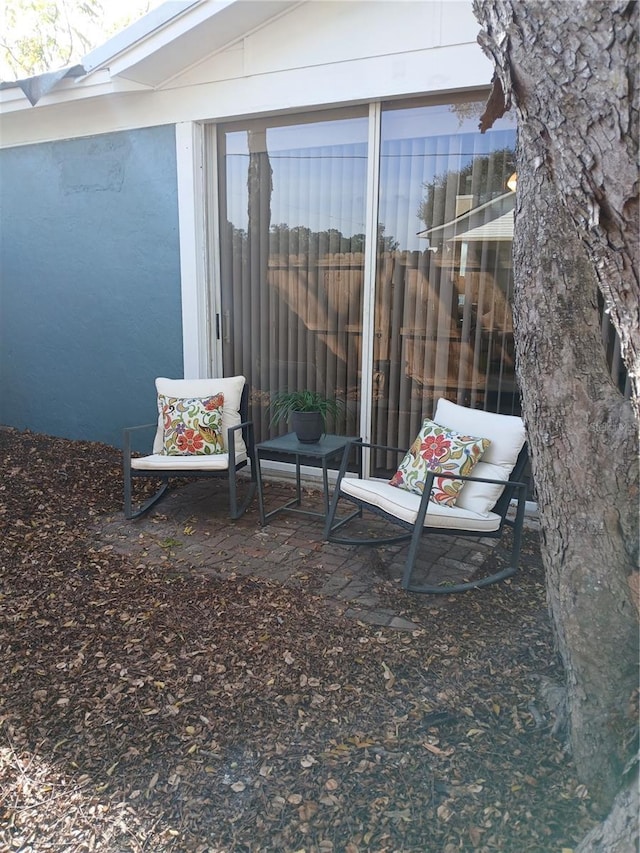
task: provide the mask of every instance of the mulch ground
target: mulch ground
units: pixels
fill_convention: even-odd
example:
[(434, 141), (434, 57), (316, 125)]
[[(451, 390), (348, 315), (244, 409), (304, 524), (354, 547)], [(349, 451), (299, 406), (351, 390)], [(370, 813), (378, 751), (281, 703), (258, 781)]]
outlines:
[(0, 649), (0, 849), (10, 851), (197, 853), (276, 851), (363, 853), (485, 851), (560, 853), (571, 850), (595, 821), (588, 794), (577, 782), (571, 760), (552, 731), (554, 719), (539, 697), (541, 684), (561, 679), (549, 625), (535, 532), (527, 533), (524, 558), (527, 568), (515, 582), (445, 599), (412, 598), (406, 612), (424, 627), (410, 634), (347, 620), (321, 597), (251, 577), (220, 578), (137, 564), (135, 559), (98, 546), (93, 532), (101, 517), (121, 509), (120, 452), (108, 446), (0, 429)]

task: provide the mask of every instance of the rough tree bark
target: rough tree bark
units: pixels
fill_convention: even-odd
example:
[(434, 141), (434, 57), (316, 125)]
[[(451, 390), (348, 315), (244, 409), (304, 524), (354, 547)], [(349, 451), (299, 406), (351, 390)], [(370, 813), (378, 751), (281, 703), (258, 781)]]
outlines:
[[(479, 41), (495, 63), (493, 91), (480, 127), (487, 127), (513, 103), (518, 117), (518, 193), (514, 242), (514, 318), (518, 374), (539, 506), (549, 606), (566, 674), (571, 744), (578, 774), (604, 812), (609, 809), (619, 791), (629, 785), (628, 764), (634, 745), (636, 710), (633, 696), (638, 684), (638, 624), (632, 593), (637, 577), (638, 519), (638, 425), (640, 369), (640, 341), (638, 265), (638, 5), (626, 0), (557, 2), (553, 0), (474, 0), (474, 12), (482, 28)], [(626, 401), (610, 378), (601, 337), (597, 297), (599, 288), (615, 325), (632, 385), (631, 399)], [(632, 783), (616, 802), (618, 841), (605, 828), (605, 846), (584, 846), (584, 850), (633, 850), (637, 841), (637, 790)]]

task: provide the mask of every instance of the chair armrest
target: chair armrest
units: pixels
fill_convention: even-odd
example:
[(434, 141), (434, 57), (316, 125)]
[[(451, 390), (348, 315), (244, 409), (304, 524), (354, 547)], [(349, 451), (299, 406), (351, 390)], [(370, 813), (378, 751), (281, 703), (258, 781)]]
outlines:
[(430, 494), (433, 482), (436, 478), (441, 479), (447, 479), (486, 483), (512, 487), (516, 488), (521, 487), (526, 488), (526, 484), (522, 482), (508, 479), (506, 480), (491, 478), (472, 476), (474, 475), (464, 475), (454, 472), (439, 472), (428, 470), (424, 488), (423, 494)]
[(123, 454), (125, 461), (130, 460), (131, 454), (131, 440), (134, 433), (152, 428), (157, 429), (158, 422), (156, 420), (155, 422), (131, 427), (124, 428), (123, 433)]
[(463, 475), (452, 472), (428, 472), (434, 474), (434, 477), (445, 479), (454, 479), (466, 481), (479, 482), (507, 486), (507, 485), (516, 487), (521, 486), (527, 487), (525, 483), (508, 479), (507, 480), (479, 477), (471, 475)]
[(254, 443), (253, 429), (253, 421), (248, 420), (228, 428), (227, 433), (227, 446), (229, 458), (229, 468), (235, 468), (235, 442), (234, 433), (239, 430), (247, 430), (247, 454), (254, 468), (255, 464)]
[(363, 448), (366, 448), (374, 450), (381, 450), (387, 452), (394, 452), (400, 454), (407, 454), (408, 449), (368, 442), (364, 442), (361, 438), (355, 438), (350, 441), (348, 446), (351, 447), (355, 444), (357, 444)]
[(363, 449), (376, 450), (380, 450), (386, 452), (391, 452), (403, 455), (407, 453), (407, 449), (364, 441), (360, 438), (352, 438), (346, 446), (343, 452), (343, 460), (348, 458), (350, 451), (354, 446), (358, 446), (360, 449), (360, 453)]
[(157, 429), (158, 424), (157, 420), (153, 422), (146, 424), (130, 427), (124, 428), (124, 433), (130, 433), (136, 431), (153, 427)]
[(492, 484), (502, 485), (504, 489), (509, 488), (512, 495), (515, 490), (518, 494), (517, 500), (519, 523), (521, 523), (524, 511), (524, 507), (526, 496), (526, 484), (520, 481), (504, 480), (489, 478), (474, 477), (469, 475), (462, 475), (451, 472), (446, 472), (440, 473), (428, 470), (425, 482), (416, 519), (416, 525), (423, 526), (435, 478), (452, 479), (460, 479), (465, 481), (480, 482)]
[[(363, 441), (361, 438), (352, 438), (344, 447), (341, 463), (336, 479), (335, 485), (336, 491), (339, 491), (340, 484), (346, 473), (350, 454), (353, 448), (356, 447), (361, 455), (363, 449), (380, 450), (387, 452), (393, 452), (404, 455), (407, 451), (406, 449)], [(360, 461), (359, 470), (361, 477), (362, 465), (362, 458), (360, 455)]]

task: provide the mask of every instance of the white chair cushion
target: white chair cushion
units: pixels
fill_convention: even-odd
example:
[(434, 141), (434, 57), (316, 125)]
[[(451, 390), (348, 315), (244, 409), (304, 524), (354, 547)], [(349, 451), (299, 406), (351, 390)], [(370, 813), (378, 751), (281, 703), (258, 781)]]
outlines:
[[(245, 376), (205, 379), (170, 379), (161, 377), (156, 379), (156, 389), (158, 394), (168, 397), (181, 398), (206, 398), (222, 392), (224, 399), (222, 418), (222, 434), (225, 451), (228, 451), (227, 442), (227, 431), (229, 427), (236, 426), (241, 423), (239, 411), (242, 393), (245, 383)], [(161, 454), (163, 447), (164, 432), (161, 414), (159, 413), (157, 430), (153, 446), (153, 454)], [(237, 430), (235, 434), (235, 443), (236, 457), (242, 453), (247, 453), (241, 430)], [(179, 467), (174, 464), (167, 467)], [(196, 469), (202, 466), (195, 464)]]
[[(227, 470), (229, 466), (229, 454), (183, 456), (171, 456), (164, 454), (154, 454), (143, 457), (131, 459), (131, 468), (139, 470), (165, 470), (186, 471), (201, 470), (205, 471), (222, 470)], [(246, 452), (236, 453), (236, 465), (246, 459)]]
[[(344, 477), (341, 482), (341, 492), (368, 503), (410, 524), (415, 523), (421, 500), (420, 496), (393, 486), (386, 480), (372, 478), (364, 480)], [(453, 507), (439, 505), (429, 501), (424, 527), (448, 528), (454, 532), (458, 530), (471, 530), (479, 533), (496, 531), (500, 525), (501, 517), (493, 513), (480, 514), (460, 507), (459, 503)]]
[[(520, 417), (496, 414), (480, 410), (463, 407), (442, 398), (438, 402), (434, 418), (437, 423), (466, 434), (479, 435), (489, 439), (491, 443), (483, 455), (482, 460), (474, 468), (472, 476), (507, 481), (511, 473), (526, 439), (524, 423)], [(502, 493), (504, 487), (494, 484), (466, 482), (457, 499), (457, 508), (470, 510), (481, 515), (488, 514)]]

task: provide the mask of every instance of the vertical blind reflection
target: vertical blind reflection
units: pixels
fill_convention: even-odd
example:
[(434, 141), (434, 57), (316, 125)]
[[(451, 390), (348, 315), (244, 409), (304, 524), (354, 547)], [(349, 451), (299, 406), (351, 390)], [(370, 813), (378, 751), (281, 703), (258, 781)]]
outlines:
[[(410, 444), (424, 417), (433, 415), (438, 398), (442, 396), (464, 405), (510, 414), (519, 412), (519, 397), (515, 381), (511, 306), (512, 288), (511, 253), (515, 194), (505, 186), (514, 169), (514, 132), (510, 129), (482, 135), (456, 128), (446, 133), (447, 107), (426, 108), (383, 112), (379, 212), (380, 234), (377, 258), (372, 433), (374, 442), (404, 447)], [(377, 474), (389, 472), (394, 462), (381, 453), (373, 462)]]
[[(363, 392), (372, 394), (371, 439), (384, 445), (409, 446), (423, 417), (432, 415), (439, 395), (466, 405), (504, 413), (519, 413), (519, 398), (514, 377), (511, 251), (515, 194), (506, 187), (514, 167), (515, 131), (510, 127), (479, 135), (474, 104), (383, 110), (375, 282), (374, 359), (364, 372), (373, 379)], [(221, 130), (218, 137), (220, 187), (222, 320), (224, 372), (245, 374), (251, 387), (251, 413), (259, 440), (275, 433), (268, 416), (268, 400), (276, 391), (308, 388), (347, 400), (346, 413), (328, 429), (352, 435), (360, 433), (359, 408), (363, 371), (361, 362), (365, 235), (365, 209), (368, 118), (363, 116), (276, 126), (257, 122)], [(392, 463), (383, 457), (373, 460), (377, 472), (386, 474)]]
[[(328, 431), (352, 434), (358, 433), (358, 389), (364, 253), (364, 205), (366, 182), (366, 117), (299, 126), (255, 128), (227, 133), (220, 137), (224, 165), (221, 201), (223, 229), (221, 253), (223, 311), (232, 324), (232, 334), (222, 340), (225, 372), (245, 373), (251, 387), (251, 412), (258, 440), (275, 433), (275, 427), (269, 425), (268, 403), (275, 392), (307, 389), (349, 401), (339, 420), (328, 424)], [(286, 423), (277, 428), (287, 431)]]

